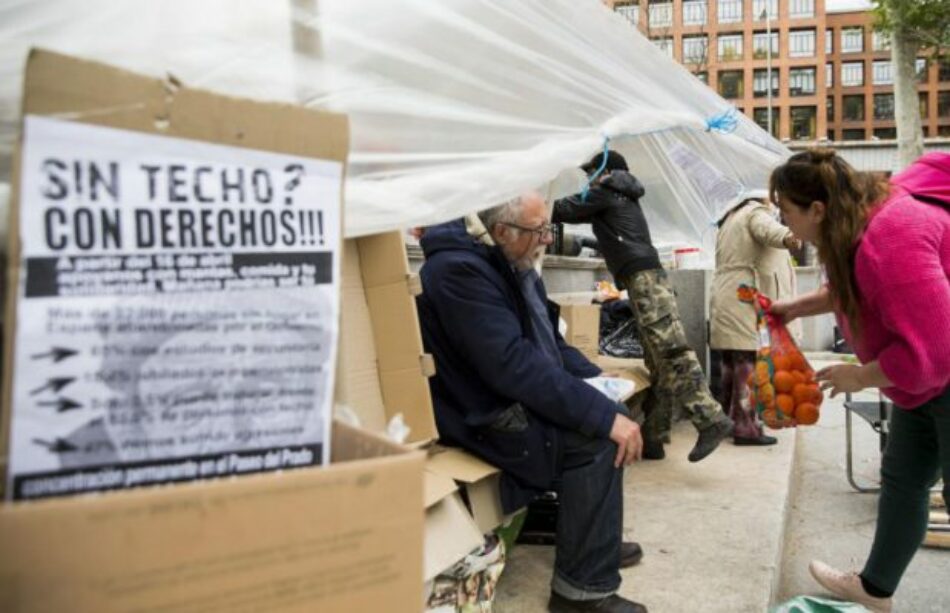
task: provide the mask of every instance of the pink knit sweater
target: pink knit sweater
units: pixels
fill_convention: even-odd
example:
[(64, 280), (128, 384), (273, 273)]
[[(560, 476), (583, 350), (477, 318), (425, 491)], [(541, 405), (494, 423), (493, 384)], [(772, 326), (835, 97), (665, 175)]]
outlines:
[(909, 194), (924, 194), (950, 202), (950, 154), (932, 153), (922, 157), (906, 170), (892, 178), (890, 196), (872, 215), (856, 255), (855, 272), (862, 299), (862, 334), (852, 345), (863, 364), (878, 359), (881, 369), (895, 385), (882, 391), (901, 408), (914, 408), (941, 394), (950, 384), (950, 209), (916, 200)]

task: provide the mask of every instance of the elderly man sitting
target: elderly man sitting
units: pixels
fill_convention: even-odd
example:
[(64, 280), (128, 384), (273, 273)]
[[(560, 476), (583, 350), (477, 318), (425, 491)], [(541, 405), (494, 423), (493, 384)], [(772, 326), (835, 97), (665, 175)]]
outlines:
[(641, 554), (636, 543), (622, 543), (622, 467), (640, 458), (642, 443), (639, 425), (627, 417), (626, 410), (583, 381), (601, 371), (565, 342), (557, 330), (557, 309), (546, 300), (545, 289), (533, 265), (552, 239), (547, 205), (536, 192), (480, 213), (481, 223), (457, 221), (428, 228), (420, 241), (427, 260), (421, 271), (424, 292), (417, 301), (425, 348), (435, 357), (437, 374), (430, 382), (441, 441), (467, 449), (503, 470), (502, 501), (505, 512), (517, 510), (543, 491), (557, 488), (561, 502), (556, 539), (556, 556), (549, 611), (647, 612), (645, 607), (616, 595), (621, 579), (618, 569), (636, 562)]

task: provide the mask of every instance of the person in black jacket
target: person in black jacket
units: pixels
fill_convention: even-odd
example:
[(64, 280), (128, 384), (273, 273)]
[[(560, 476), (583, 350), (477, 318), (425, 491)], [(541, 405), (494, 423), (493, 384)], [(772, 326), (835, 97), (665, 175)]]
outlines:
[(545, 491), (558, 490), (560, 505), (556, 539), (556, 554), (549, 609), (556, 612), (593, 611), (643, 613), (647, 608), (616, 595), (620, 582), (619, 568), (635, 563), (640, 551), (636, 543), (622, 543), (622, 468), (640, 457), (642, 442), (638, 425), (627, 416), (627, 411), (582, 380), (601, 372), (576, 349), (567, 345), (557, 330), (558, 314), (532, 264), (552, 239), (547, 205), (538, 194), (532, 193), (479, 214), (481, 223), (470, 224), (473, 237), (462, 220), (426, 228), (420, 243), (427, 259), (420, 272), (424, 292), (417, 299), (424, 346), (435, 358), (436, 375), (429, 380), (441, 442), (463, 448), (502, 469), (501, 501), (505, 513), (517, 510)]
[(674, 406), (678, 406), (686, 411), (699, 433), (698, 440), (688, 456), (691, 462), (700, 461), (714, 451), (723, 439), (731, 435), (734, 424), (711, 394), (696, 356), (687, 343), (672, 288), (652, 242), (648, 225), (638, 200), (646, 193), (639, 180), (630, 173), (625, 159), (613, 150), (595, 156), (581, 167), (591, 179), (590, 191), (555, 201), (552, 220), (556, 223), (590, 223), (608, 268), (619, 286), (627, 289), (639, 329), (647, 366), (651, 374), (651, 386), (644, 404), (645, 420), (643, 427), (645, 459), (662, 459), (665, 455), (662, 444), (669, 441)]

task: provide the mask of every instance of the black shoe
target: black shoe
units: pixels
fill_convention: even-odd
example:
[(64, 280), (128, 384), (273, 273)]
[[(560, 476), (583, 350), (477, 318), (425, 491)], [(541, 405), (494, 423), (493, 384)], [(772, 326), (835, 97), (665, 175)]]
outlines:
[(725, 417), (724, 419), (700, 431), (696, 444), (689, 454), (687, 459), (691, 462), (698, 462), (706, 457), (710, 454), (717, 448), (721, 441), (732, 434), (734, 427), (734, 423), (731, 418)]
[(620, 568), (622, 569), (631, 567), (639, 563), (642, 559), (643, 555), (643, 551), (639, 543), (635, 542), (622, 542), (621, 547)]
[(662, 440), (658, 441), (644, 440), (642, 452), (642, 459), (649, 460), (661, 460), (665, 458), (665, 452)]
[(734, 445), (739, 446), (767, 446), (777, 444), (777, 438), (763, 434), (755, 438), (741, 437), (734, 437), (733, 440)]
[(593, 600), (574, 600), (568, 599), (552, 591), (548, 605), (549, 613), (580, 613), (584, 612), (607, 613), (647, 613), (647, 608), (643, 605), (623, 598), (615, 594), (604, 598)]

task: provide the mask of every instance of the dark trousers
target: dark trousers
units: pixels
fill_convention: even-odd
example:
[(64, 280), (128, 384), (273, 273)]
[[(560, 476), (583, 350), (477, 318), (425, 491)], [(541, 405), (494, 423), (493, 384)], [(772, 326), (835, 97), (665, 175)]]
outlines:
[(563, 471), (558, 492), (560, 504), (557, 526), (555, 567), (552, 589), (564, 597), (577, 600), (599, 598), (615, 593), (620, 584), (619, 564), (622, 537), (623, 505), (622, 486), (623, 468), (615, 468), (613, 464), (617, 450), (617, 445), (608, 439), (593, 439), (575, 432), (566, 432), (563, 437), (564, 451)]
[(879, 502), (876, 531), (870, 555), (861, 574), (868, 581), (880, 589), (890, 592), (896, 591), (899, 581), (925, 537), (929, 512), (929, 492), (942, 471), (944, 485), (943, 494), (945, 503), (950, 504), (950, 388), (940, 396), (915, 409), (907, 410), (894, 406), (889, 421), (890, 430), (881, 468), (882, 486)]

